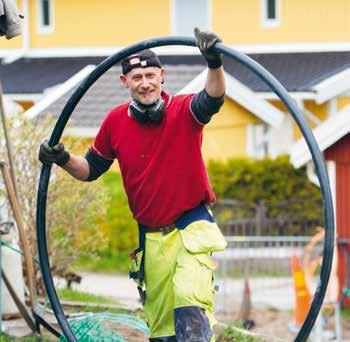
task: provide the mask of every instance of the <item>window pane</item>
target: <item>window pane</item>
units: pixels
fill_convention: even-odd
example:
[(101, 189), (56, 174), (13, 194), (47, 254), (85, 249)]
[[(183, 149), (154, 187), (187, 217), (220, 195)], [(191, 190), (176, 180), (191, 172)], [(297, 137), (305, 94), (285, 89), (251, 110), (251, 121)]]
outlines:
[(276, 19), (276, 1), (274, 0), (267, 0), (267, 18), (270, 19)]
[(194, 27), (198, 27), (202, 30), (210, 30), (209, 12), (208, 9), (210, 0), (175, 0), (175, 4), (174, 8), (175, 12), (173, 17), (175, 22), (174, 21), (174, 26), (175, 30), (174, 34), (184, 36), (193, 36), (193, 31)]
[(42, 22), (44, 26), (50, 26), (50, 10), (49, 5), (50, 7), (49, 0), (42, 0)]

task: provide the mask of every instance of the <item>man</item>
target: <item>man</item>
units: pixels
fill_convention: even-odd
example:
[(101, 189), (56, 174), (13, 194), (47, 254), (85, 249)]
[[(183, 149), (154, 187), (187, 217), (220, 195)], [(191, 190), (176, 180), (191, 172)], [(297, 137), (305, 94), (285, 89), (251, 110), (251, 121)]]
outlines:
[(221, 56), (210, 49), (219, 39), (215, 34), (202, 32), (195, 28), (196, 42), (209, 67), (205, 87), (199, 94), (171, 96), (162, 91), (164, 71), (157, 56), (149, 49), (123, 59), (120, 79), (124, 86), (130, 90), (132, 100), (111, 110), (104, 120), (92, 146), (84, 157), (70, 155), (61, 144), (51, 147), (45, 141), (40, 148), (39, 159), (44, 163), (57, 163), (76, 178), (83, 181), (93, 181), (110, 167), (114, 159), (118, 159), (130, 208), (139, 226), (139, 247), (132, 254), (132, 263), (130, 275), (137, 283), (143, 301), (145, 314), (151, 331), (151, 341), (214, 341), (212, 327), (215, 322), (213, 315), (214, 288), (213, 275), (214, 264), (210, 253), (226, 248), (226, 243), (208, 208), (215, 199), (201, 154), (201, 148), (203, 127), (220, 108), (224, 101), (225, 85)]

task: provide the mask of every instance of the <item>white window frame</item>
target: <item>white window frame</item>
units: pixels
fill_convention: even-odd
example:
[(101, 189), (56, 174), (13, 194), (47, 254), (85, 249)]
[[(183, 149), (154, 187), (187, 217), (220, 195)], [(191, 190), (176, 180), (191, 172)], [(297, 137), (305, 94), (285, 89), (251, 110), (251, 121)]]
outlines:
[(280, 12), (281, 14), (280, 6), (281, 8), (280, 0), (274, 0), (275, 2), (275, 6), (276, 18), (274, 19), (269, 19), (268, 16), (268, 0), (261, 0), (261, 13), (262, 27), (265, 28), (272, 28), (279, 27), (280, 25)]
[(49, 4), (49, 19), (50, 25), (44, 25), (43, 20), (42, 4), (42, 0), (36, 0), (37, 14), (37, 33), (40, 34), (50, 34), (54, 32), (54, 28), (55, 24), (54, 19), (55, 18), (54, 11), (54, 0), (48, 0)]
[[(171, 34), (176, 36), (180, 35), (176, 32), (178, 32), (178, 22), (176, 19), (176, 10), (175, 12), (176, 6), (176, 0), (172, 0), (171, 3), (170, 9), (171, 13), (170, 12), (171, 22)], [(212, 0), (207, 0), (208, 2), (207, 10), (206, 13), (206, 17), (208, 24), (209, 28), (208, 29), (210, 32), (212, 28)], [(207, 30), (206, 27), (205, 30)], [(199, 28), (202, 29), (204, 28)]]

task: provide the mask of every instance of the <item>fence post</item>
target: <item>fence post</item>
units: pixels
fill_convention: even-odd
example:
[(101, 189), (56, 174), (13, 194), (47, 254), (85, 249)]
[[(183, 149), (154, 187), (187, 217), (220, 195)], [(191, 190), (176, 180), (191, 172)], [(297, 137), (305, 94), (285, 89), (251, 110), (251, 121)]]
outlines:
[(256, 207), (256, 235), (259, 236), (263, 235), (264, 228), (265, 224), (266, 212), (266, 206), (265, 206), (263, 201), (260, 201), (258, 205)]

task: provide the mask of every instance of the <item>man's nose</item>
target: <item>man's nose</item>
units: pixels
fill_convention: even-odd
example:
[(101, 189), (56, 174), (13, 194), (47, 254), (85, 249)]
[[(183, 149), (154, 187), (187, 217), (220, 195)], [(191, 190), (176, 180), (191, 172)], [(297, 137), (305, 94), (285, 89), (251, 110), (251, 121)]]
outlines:
[(141, 86), (144, 88), (148, 88), (149, 86), (149, 82), (147, 78), (145, 77), (143, 77), (142, 80)]

